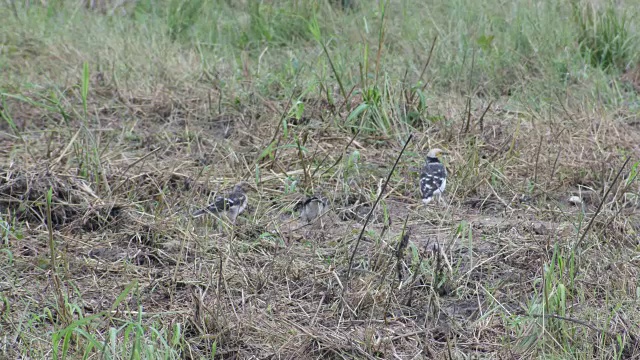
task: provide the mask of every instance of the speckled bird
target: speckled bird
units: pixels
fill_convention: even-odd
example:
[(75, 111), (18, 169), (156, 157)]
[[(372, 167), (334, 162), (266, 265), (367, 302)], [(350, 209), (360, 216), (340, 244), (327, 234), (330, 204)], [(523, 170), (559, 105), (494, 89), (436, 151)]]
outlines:
[(203, 209), (198, 210), (193, 213), (193, 217), (198, 217), (208, 213), (215, 214), (225, 213), (231, 222), (235, 223), (237, 217), (247, 208), (248, 202), (248, 197), (246, 193), (251, 187), (247, 182), (240, 182), (234, 186), (231, 192), (221, 195), (216, 196), (213, 202)]
[(328, 200), (324, 197), (320, 195), (313, 195), (308, 197), (299, 205), (300, 213), (300, 218), (307, 223), (310, 223), (317, 218), (323, 214), (328, 208)]
[(439, 157), (441, 155), (446, 155), (446, 153), (440, 149), (436, 148), (429, 151), (426, 158), (426, 163), (420, 175), (420, 188), (422, 195), (422, 200), (425, 205), (429, 204), (435, 196), (441, 201), (443, 201), (441, 197), (445, 190), (446, 186), (447, 174), (445, 166), (440, 162)]

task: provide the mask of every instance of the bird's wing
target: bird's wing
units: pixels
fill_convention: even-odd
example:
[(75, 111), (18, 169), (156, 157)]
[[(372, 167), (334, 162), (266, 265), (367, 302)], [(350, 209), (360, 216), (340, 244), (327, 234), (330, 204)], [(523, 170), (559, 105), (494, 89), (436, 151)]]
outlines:
[(303, 202), (303, 206), (306, 206), (314, 202), (319, 202), (324, 204), (326, 201), (325, 199), (320, 196), (316, 195), (314, 195), (309, 197)]
[(424, 197), (432, 195), (434, 191), (438, 190), (446, 179), (446, 171), (443, 164), (437, 163), (435, 164), (428, 164), (423, 171), (421, 175), (420, 182), (420, 188), (422, 193)]
[(446, 169), (445, 167), (442, 163), (439, 162), (435, 163), (430, 163), (426, 165), (426, 172), (427, 172), (433, 175), (441, 178), (445, 178), (446, 176)]
[(207, 212), (213, 213), (217, 213), (219, 212), (228, 210), (234, 204), (234, 200), (232, 198), (223, 196), (215, 196), (214, 201), (204, 208), (195, 212), (194, 215), (195, 216), (201, 215)]
[(214, 200), (214, 202), (209, 205), (208, 208), (211, 211), (218, 211), (218, 212), (227, 210), (234, 205), (237, 201), (236, 197), (232, 196), (217, 196)]
[(325, 206), (329, 205), (328, 204), (328, 200), (322, 196), (320, 195), (311, 195), (297, 202), (294, 207), (294, 211), (300, 211), (304, 209), (310, 205), (315, 202), (321, 203)]
[(247, 201), (247, 197), (245, 193), (241, 192), (234, 192), (228, 196), (226, 200), (227, 202), (227, 208), (233, 207), (236, 206), (240, 206)]

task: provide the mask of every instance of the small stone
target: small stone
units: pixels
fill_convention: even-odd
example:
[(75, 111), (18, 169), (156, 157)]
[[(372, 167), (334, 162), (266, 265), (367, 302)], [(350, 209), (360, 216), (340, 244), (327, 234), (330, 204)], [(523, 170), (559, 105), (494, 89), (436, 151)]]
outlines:
[(532, 229), (535, 234), (539, 235), (543, 235), (547, 234), (547, 229), (545, 225), (541, 223), (533, 223), (532, 225)]
[(575, 196), (571, 196), (568, 201), (569, 201), (569, 203), (576, 206), (582, 204), (583, 201), (582, 200), (579, 196), (573, 195)]

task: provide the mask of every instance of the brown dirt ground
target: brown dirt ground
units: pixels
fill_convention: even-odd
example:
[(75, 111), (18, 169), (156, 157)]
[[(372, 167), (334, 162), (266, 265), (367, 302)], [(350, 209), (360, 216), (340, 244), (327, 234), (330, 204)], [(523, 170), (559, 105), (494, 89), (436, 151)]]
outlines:
[[(609, 351), (606, 332), (628, 336), (639, 331), (618, 318), (607, 323), (592, 311), (604, 309), (598, 288), (629, 297), (638, 282), (637, 235), (640, 225), (637, 181), (630, 189), (612, 179), (627, 155), (640, 158), (640, 127), (623, 113), (615, 119), (585, 108), (577, 99), (568, 99), (549, 116), (528, 109), (510, 110), (507, 99), (496, 103), (481, 124), (474, 123), (469, 133), (462, 134), (464, 99), (457, 97), (431, 111), (445, 115), (446, 122), (425, 123), (417, 130), (355, 254), (351, 278), (346, 278), (348, 263), (365, 217), (402, 144), (398, 139), (362, 134), (344, 152), (352, 134), (331, 127), (331, 117), (346, 117), (346, 110), (329, 106), (327, 101), (308, 99), (304, 119), (289, 121), (289, 130), (307, 138), (305, 163), (322, 164), (312, 181), (300, 180), (299, 187), (324, 191), (333, 205), (321, 223), (302, 227), (292, 209), (303, 193), (286, 193), (285, 186), (294, 176), (304, 180), (303, 162), (294, 147), (281, 149), (274, 158), (256, 160), (271, 138), (286, 103), (267, 101), (216, 108), (217, 94), (174, 94), (164, 89), (147, 98), (124, 94), (95, 78), (94, 123), (83, 124), (71, 111), (68, 118), (13, 100), (6, 104), (24, 138), (5, 135), (0, 140), (4, 160), (0, 172), (0, 210), (19, 226), (21, 236), (8, 238), (2, 246), (14, 256), (10, 266), (0, 270), (0, 284), (10, 306), (2, 308), (2, 328), (15, 330), (26, 312), (54, 314), (37, 325), (43, 334), (66, 323), (56, 301), (48, 242), (46, 191), (53, 189), (51, 216), (62, 294), (79, 308), (71, 315), (73, 319), (106, 311), (111, 315), (87, 326), (99, 333), (143, 312), (143, 322), (160, 326), (182, 323), (187, 359), (206, 355), (215, 339), (219, 355), (225, 358), (378, 358), (447, 357), (450, 352), (507, 358), (531, 356), (530, 337), (541, 336), (533, 319), (518, 334), (504, 325), (524, 314), (539, 296), (544, 268), (556, 251), (570, 252), (580, 235), (577, 222), (583, 209), (589, 220), (602, 200), (605, 188), (614, 187), (583, 246), (577, 287), (593, 290), (570, 301), (575, 307), (570, 316), (585, 320), (605, 333), (571, 323), (579, 334), (599, 345), (601, 354)], [(216, 229), (213, 219), (191, 220), (188, 212), (206, 203), (213, 192), (246, 178), (256, 185), (249, 208), (233, 229)], [(417, 171), (427, 148), (438, 145), (451, 151), (446, 161), (451, 176), (445, 205), (421, 206), (415, 186)], [(406, 218), (410, 245), (399, 257), (396, 251)], [(346, 168), (345, 159), (356, 149), (362, 157), (357, 171)], [(639, 312), (632, 305), (624, 310), (630, 324), (640, 324)], [(135, 280), (135, 289), (113, 310), (117, 297)], [(91, 145), (100, 149), (99, 164), (92, 162)], [(578, 207), (567, 200), (572, 195), (580, 195), (584, 203)], [(474, 108), (474, 121), (486, 106)], [(637, 343), (628, 354), (639, 354)], [(20, 335), (13, 342), (27, 341)]]

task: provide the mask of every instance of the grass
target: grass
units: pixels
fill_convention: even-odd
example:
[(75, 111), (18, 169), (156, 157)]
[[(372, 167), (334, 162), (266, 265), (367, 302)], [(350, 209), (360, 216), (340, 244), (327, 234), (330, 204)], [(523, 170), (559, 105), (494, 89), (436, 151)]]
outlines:
[[(166, 359), (189, 358), (486, 358), (629, 359), (640, 355), (638, 243), (640, 228), (638, 168), (640, 161), (638, 25), (636, 7), (616, 2), (444, 1), (227, 1), (87, 1), (9, 2), (0, 8), (4, 26), (0, 27), (0, 149), (3, 153), (0, 186), (0, 358)], [(242, 179), (252, 183), (250, 207), (233, 226), (213, 217), (191, 219), (190, 212)], [(422, 206), (416, 184), (428, 148), (448, 149), (446, 205)], [(295, 209), (303, 195), (324, 193), (332, 207), (316, 224), (302, 224)]]

